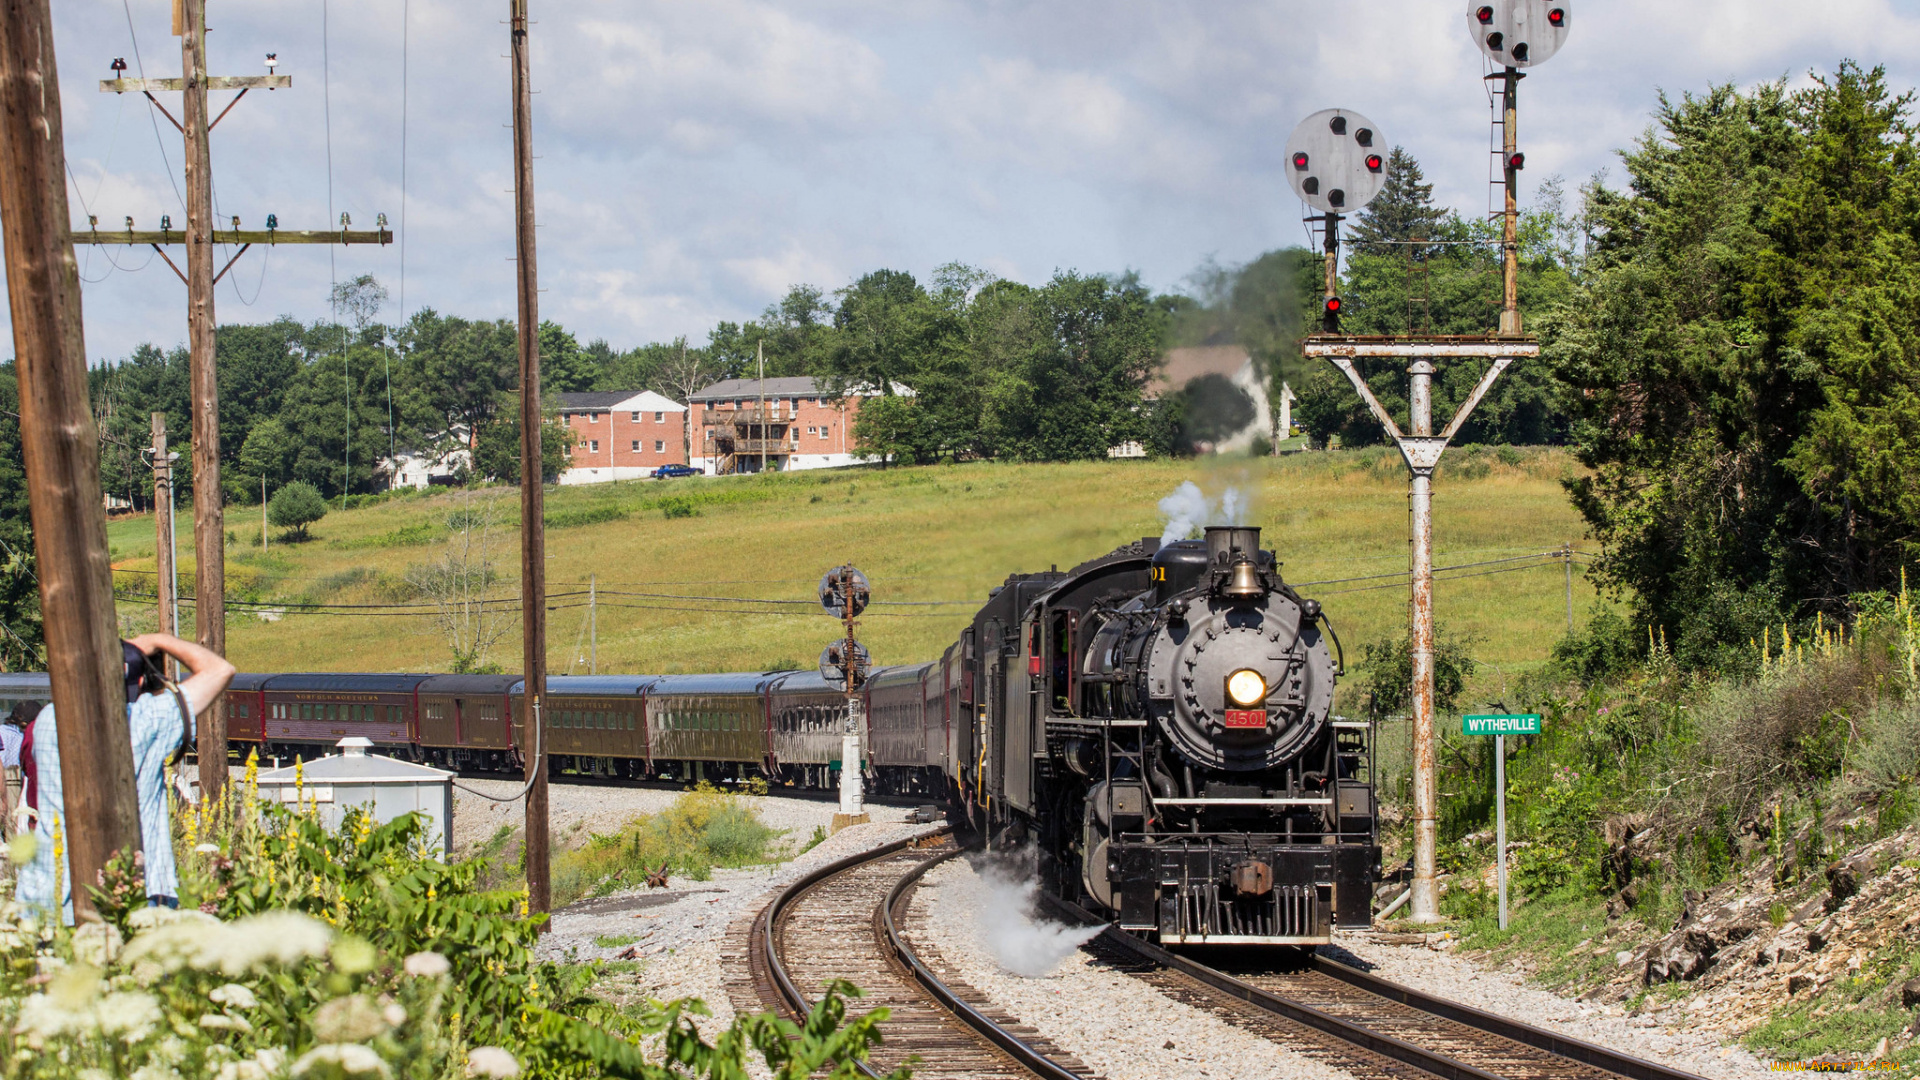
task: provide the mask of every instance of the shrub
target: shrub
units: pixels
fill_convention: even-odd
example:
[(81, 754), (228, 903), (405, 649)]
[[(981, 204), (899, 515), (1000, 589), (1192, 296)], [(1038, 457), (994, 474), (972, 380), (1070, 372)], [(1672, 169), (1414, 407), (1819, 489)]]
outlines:
[(643, 881), (647, 874), (664, 866), (672, 873), (706, 880), (715, 866), (740, 867), (765, 861), (768, 847), (780, 833), (760, 822), (757, 812), (742, 798), (718, 790), (703, 782), (657, 814), (637, 816), (612, 835), (594, 835), (585, 846), (559, 855), (553, 864), (553, 888), (556, 904), (591, 894), (602, 894)]
[(687, 518), (697, 516), (699, 512), (696, 501), (692, 498), (683, 496), (669, 496), (659, 500), (658, 504), (666, 519)]
[(271, 524), (287, 531), (291, 537), (301, 540), (308, 539), (308, 526), (324, 517), (328, 510), (326, 502), (317, 489), (302, 481), (292, 481), (274, 493), (268, 505), (268, 519)]

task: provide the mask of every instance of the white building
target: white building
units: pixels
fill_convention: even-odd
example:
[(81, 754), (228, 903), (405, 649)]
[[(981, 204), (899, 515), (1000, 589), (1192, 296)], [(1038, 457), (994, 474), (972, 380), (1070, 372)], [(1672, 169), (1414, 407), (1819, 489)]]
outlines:
[(450, 484), (458, 472), (471, 470), (473, 460), (467, 431), (463, 427), (449, 430), (437, 441), (436, 448), (425, 450), (403, 449), (382, 461), (380, 467), (387, 474), (391, 488), (407, 487), (423, 489), (436, 484)]
[[(1269, 382), (1246, 349), (1238, 345), (1176, 347), (1168, 350), (1161, 373), (1147, 386), (1147, 396), (1154, 397), (1184, 389), (1194, 380), (1210, 375), (1223, 377), (1250, 399), (1253, 406), (1253, 418), (1244, 428), (1227, 436), (1211, 446), (1212, 452), (1222, 454), (1243, 454), (1258, 443), (1267, 443), (1275, 437), (1285, 438), (1291, 435), (1291, 406), (1295, 398), (1289, 386), (1283, 383), (1280, 394), (1280, 414), (1276, 425), (1269, 392)], [(1109, 456), (1135, 456), (1111, 452)]]

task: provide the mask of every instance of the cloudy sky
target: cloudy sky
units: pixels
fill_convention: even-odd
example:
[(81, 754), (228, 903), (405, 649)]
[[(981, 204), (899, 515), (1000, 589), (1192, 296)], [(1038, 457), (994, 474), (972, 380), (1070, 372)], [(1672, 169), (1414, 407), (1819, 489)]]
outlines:
[[(1304, 238), (1300, 207), (1282, 178), (1282, 144), (1299, 117), (1331, 105), (1360, 111), (1421, 161), (1442, 200), (1469, 212), (1487, 208), (1489, 110), (1461, 1), (1403, 0), (1311, 4), (1292, 0), (825, 0), (772, 4), (743, 0), (533, 0), (536, 170), (543, 316), (621, 347), (686, 334), (699, 343), (715, 320), (749, 318), (798, 281), (834, 288), (883, 265), (924, 276), (955, 259), (1034, 283), (1061, 269), (1140, 272), (1154, 286), (1174, 289), (1206, 259), (1232, 264)], [(404, 220), (405, 250), (296, 247), (250, 252), (217, 287), (220, 322), (324, 318), (330, 281), (371, 272), (393, 291), (386, 319), (423, 306), (479, 317), (513, 313), (511, 159), (505, 0), (210, 0), (209, 53), (214, 74), (260, 74), (271, 50), (294, 88), (249, 95), (213, 133), (216, 215), (256, 229), (272, 211), (283, 228), (321, 228), (348, 212), (356, 228)], [(1569, 0), (1577, 21), (1567, 48), (1523, 83), (1521, 121), (1529, 187), (1556, 173), (1577, 186), (1645, 128), (1657, 94), (1830, 70), (1843, 58), (1887, 65), (1896, 88), (1920, 84), (1920, 0)], [(169, 35), (169, 0), (60, 0), (55, 14), (74, 219), (153, 229), (164, 213), (183, 224), (180, 135), (141, 98), (97, 91), (115, 56), (149, 76), (179, 74), (179, 41)], [(88, 350), (96, 359), (185, 340), (184, 287), (149, 250), (82, 249)]]

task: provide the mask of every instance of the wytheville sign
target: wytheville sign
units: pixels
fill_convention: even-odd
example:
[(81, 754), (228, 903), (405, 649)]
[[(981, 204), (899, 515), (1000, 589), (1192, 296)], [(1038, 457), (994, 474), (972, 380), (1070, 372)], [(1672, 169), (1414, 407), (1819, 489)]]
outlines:
[(1536, 735), (1541, 733), (1541, 716), (1537, 714), (1471, 714), (1462, 716), (1463, 734), (1470, 736)]

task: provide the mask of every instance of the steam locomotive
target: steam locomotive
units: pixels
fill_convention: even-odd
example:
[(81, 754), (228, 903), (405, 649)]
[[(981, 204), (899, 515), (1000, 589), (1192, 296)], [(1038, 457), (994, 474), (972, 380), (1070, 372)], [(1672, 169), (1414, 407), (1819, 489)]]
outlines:
[[(1000, 847), (1037, 846), (1049, 888), (1166, 944), (1310, 945), (1329, 941), (1334, 926), (1367, 926), (1378, 859), (1369, 725), (1332, 716), (1336, 642), (1318, 604), (1289, 588), (1255, 528), (1209, 528), (1203, 541), (1142, 540), (1069, 570), (1009, 576), (937, 662), (875, 669), (862, 686), (866, 783), (878, 794), (942, 798)], [(550, 677), (542, 709), (549, 766), (555, 776), (728, 782), (758, 776), (788, 787), (829, 790), (837, 786), (848, 697), (816, 672), (773, 671), (706, 675)], [(385, 753), (468, 772), (518, 772), (531, 745), (518, 676), (351, 673), (241, 673), (229, 690), (229, 742), (236, 759), (320, 757), (346, 736), (366, 737)], [(47, 696), (46, 675), (0, 673), (0, 707)]]

